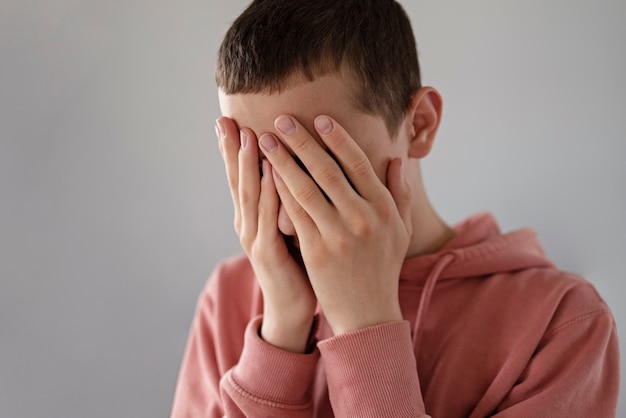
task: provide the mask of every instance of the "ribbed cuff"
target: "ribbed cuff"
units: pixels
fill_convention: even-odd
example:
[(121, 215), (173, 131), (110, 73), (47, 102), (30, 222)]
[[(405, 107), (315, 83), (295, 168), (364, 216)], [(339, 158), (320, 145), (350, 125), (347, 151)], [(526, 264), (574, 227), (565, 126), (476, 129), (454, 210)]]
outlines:
[(417, 372), (414, 350), (410, 332), (410, 324), (406, 321), (396, 321), (343, 334), (318, 343), (318, 347), (325, 366), (331, 401), (336, 414), (340, 416), (351, 416), (355, 413), (360, 416), (394, 416), (398, 417), (411, 416), (424, 416), (424, 407)]
[(244, 338), (244, 347), (238, 364), (231, 375), (235, 383), (252, 397), (283, 404), (298, 405), (310, 402), (310, 388), (320, 356), (320, 352), (316, 349), (310, 354), (297, 354), (282, 350), (264, 341), (259, 335), (259, 331), (262, 321), (262, 316), (254, 318), (247, 326)]

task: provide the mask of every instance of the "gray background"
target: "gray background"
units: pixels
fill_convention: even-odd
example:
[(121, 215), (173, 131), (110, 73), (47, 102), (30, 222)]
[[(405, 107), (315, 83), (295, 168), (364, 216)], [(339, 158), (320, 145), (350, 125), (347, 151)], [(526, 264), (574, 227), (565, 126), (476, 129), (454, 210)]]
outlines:
[[(68, 0), (46, 1), (0, 0), (0, 417), (167, 417), (196, 297), (217, 260), (240, 251), (232, 226), (231, 205), (212, 128), (218, 111), (213, 75), (215, 51), (229, 23), (248, 2), (171, 1), (157, 0), (96, 1)], [(537, 229), (549, 255), (563, 268), (581, 273), (594, 283), (613, 309), (622, 337), (626, 334), (623, 279), (626, 242), (625, 144), (626, 120), (626, 1), (463, 1), (405, 1), (418, 39), (425, 83), (438, 87), (445, 99), (444, 122), (433, 154), (425, 161), (426, 188), (445, 219), (453, 224), (475, 211), (491, 209), (506, 231), (531, 224)]]

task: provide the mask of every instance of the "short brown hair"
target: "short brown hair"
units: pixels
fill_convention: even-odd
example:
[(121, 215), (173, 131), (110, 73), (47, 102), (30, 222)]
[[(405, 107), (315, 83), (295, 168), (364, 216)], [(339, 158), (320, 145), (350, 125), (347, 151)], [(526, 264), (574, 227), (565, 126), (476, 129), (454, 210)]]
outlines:
[(317, 76), (342, 72), (353, 85), (353, 98), (358, 108), (367, 113), (380, 115), (385, 121), (390, 134), (394, 136), (415, 92), (421, 87), (420, 74), (416, 45), (410, 22), (402, 6), (393, 0), (254, 0), (234, 22), (226, 34), (219, 50), (216, 72), (216, 83), (226, 94), (280, 92), (291, 76), (302, 74), (311, 81)]

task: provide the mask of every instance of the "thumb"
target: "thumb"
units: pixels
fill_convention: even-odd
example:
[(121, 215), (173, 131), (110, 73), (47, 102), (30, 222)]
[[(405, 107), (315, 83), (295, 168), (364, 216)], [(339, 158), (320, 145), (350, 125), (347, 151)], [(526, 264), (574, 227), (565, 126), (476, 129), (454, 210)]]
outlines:
[(398, 210), (400, 216), (408, 231), (411, 232), (411, 189), (404, 175), (404, 161), (400, 158), (394, 158), (389, 164), (387, 174), (387, 186), (393, 198)]

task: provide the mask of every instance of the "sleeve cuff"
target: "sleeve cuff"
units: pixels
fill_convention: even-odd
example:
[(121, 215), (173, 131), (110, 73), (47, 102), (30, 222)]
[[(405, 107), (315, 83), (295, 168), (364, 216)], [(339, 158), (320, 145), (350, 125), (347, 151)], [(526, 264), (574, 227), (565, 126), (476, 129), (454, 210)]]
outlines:
[[(368, 410), (371, 414), (366, 413), (360, 416), (375, 416), (383, 411), (397, 411), (396, 416), (424, 416), (424, 406), (419, 383), (413, 344), (410, 333), (410, 324), (406, 321), (396, 321), (362, 329), (337, 336), (318, 343), (318, 347), (325, 366), (331, 401), (336, 413), (348, 416), (359, 411)], [(388, 416), (384, 414), (378, 416)]]
[(321, 353), (315, 348), (311, 354), (298, 354), (285, 351), (273, 346), (262, 339), (259, 335), (259, 331), (262, 321), (262, 316), (254, 318), (247, 326), (244, 338), (244, 347), (238, 363), (231, 376), (233, 383), (253, 397), (272, 402), (296, 405), (310, 402), (310, 388)]

